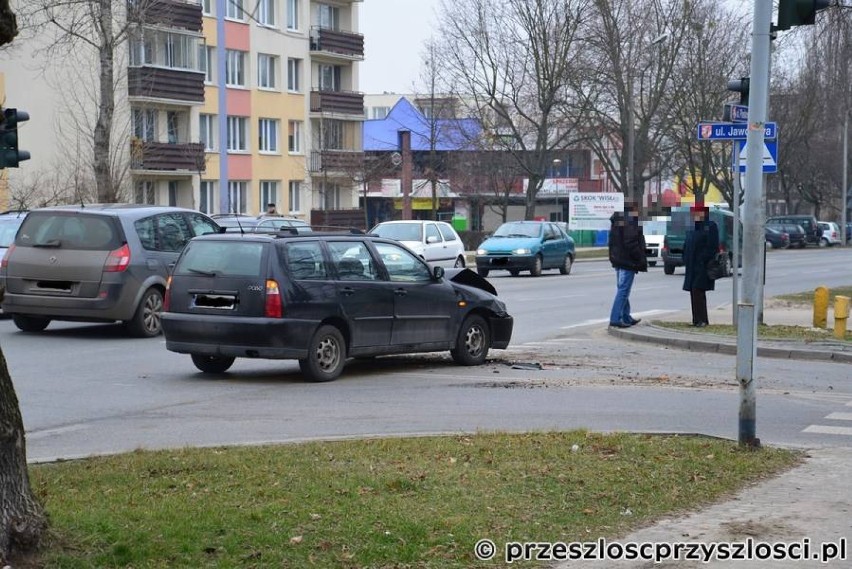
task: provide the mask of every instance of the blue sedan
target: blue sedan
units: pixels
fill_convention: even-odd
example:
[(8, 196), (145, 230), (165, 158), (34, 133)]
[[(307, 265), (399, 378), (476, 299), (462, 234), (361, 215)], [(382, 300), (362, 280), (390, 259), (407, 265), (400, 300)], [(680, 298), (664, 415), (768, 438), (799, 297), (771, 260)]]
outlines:
[(566, 275), (570, 273), (575, 257), (575, 248), (573, 239), (568, 235), (555, 223), (543, 221), (517, 221), (504, 223), (485, 241), (476, 250), (476, 265), (478, 274), (486, 278), (491, 270), (507, 270), (513, 276), (517, 276), (521, 270), (528, 270), (532, 276), (540, 276), (543, 269), (559, 269), (560, 273)]

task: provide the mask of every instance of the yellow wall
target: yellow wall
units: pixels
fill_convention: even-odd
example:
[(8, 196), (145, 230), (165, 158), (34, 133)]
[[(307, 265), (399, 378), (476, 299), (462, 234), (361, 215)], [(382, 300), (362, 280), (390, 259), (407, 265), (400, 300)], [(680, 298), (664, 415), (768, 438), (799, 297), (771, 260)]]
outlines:
[[(685, 176), (683, 177), (675, 177), (674, 182), (674, 188), (680, 188), (682, 184), (687, 190), (687, 193), (681, 197), (681, 203), (695, 203), (695, 196), (691, 185), (692, 176)], [(708, 190), (704, 198), (704, 202), (709, 203), (725, 203), (726, 201), (721, 192), (714, 184), (710, 183)], [(696, 184), (700, 187), (702, 180), (701, 176), (696, 176)]]

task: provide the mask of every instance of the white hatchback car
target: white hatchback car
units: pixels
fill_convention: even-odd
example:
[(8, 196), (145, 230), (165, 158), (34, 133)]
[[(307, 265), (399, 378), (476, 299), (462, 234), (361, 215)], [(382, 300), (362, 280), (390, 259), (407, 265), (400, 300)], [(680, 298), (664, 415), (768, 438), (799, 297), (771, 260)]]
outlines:
[(368, 232), (370, 234), (399, 241), (413, 252), (425, 260), (430, 266), (457, 267), (465, 267), (465, 254), (464, 245), (458, 234), (449, 223), (438, 221), (407, 220), (403, 221), (391, 221), (379, 223)]
[(827, 222), (819, 221), (818, 224), (823, 233), (819, 244), (821, 247), (839, 245), (841, 242), (841, 235), (839, 225), (834, 222)]

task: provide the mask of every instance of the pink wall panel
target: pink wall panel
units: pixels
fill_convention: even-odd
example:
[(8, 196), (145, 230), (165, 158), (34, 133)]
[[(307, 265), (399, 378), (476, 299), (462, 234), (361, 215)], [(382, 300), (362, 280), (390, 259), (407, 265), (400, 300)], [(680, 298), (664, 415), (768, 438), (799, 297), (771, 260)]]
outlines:
[(226, 94), (227, 100), (226, 106), (227, 110), (227, 115), (238, 116), (251, 116), (251, 91), (238, 89), (228, 89)]
[(242, 155), (230, 154), (228, 157), (228, 162), (229, 178), (232, 180), (252, 180), (252, 155)]
[(225, 21), (225, 35), (226, 39), (225, 46), (228, 49), (232, 49), (245, 51), (249, 51), (250, 47), (250, 25), (235, 22)]

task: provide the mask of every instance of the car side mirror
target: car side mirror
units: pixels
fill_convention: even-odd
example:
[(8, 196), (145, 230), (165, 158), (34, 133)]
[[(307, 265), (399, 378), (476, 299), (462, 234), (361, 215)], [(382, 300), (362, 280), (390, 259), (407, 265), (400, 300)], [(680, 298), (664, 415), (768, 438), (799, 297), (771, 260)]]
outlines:
[(435, 243), (439, 241), (439, 238), (436, 236), (428, 236), (426, 239), (426, 243), (429, 244)]
[(445, 273), (444, 267), (440, 266), (435, 266), (433, 269), (432, 273), (435, 279), (439, 280), (443, 278)]

